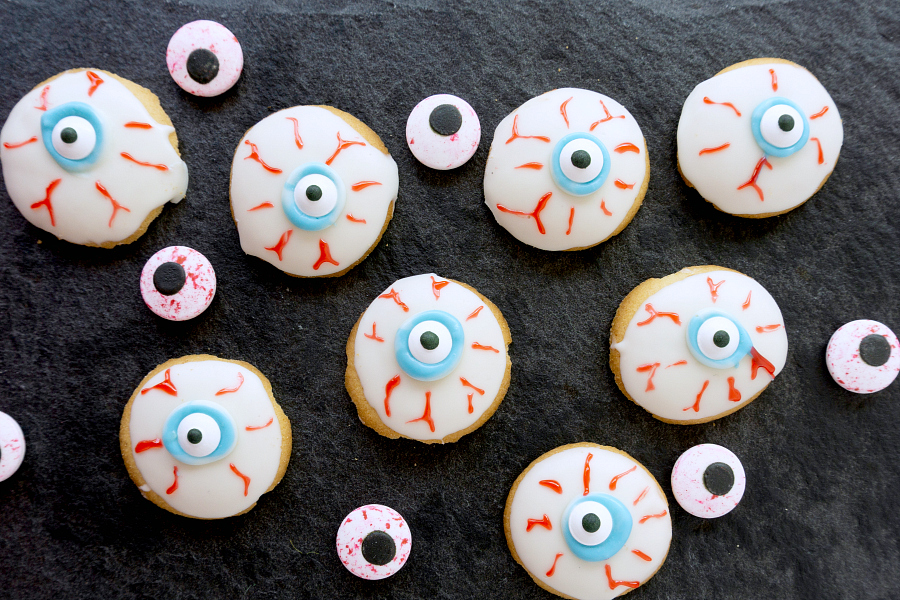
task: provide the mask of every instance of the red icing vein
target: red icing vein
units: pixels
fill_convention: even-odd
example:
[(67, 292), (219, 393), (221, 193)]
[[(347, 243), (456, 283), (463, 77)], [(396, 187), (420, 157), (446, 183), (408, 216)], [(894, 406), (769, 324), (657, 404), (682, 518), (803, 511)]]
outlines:
[(248, 494), (250, 482), (250, 478), (239, 471), (233, 463), (230, 463), (229, 466), (232, 471), (243, 480), (244, 484), (244, 496), (246, 497)]
[(273, 167), (264, 162), (260, 156), (256, 145), (248, 140), (246, 139), (244, 143), (250, 146), (251, 152), (249, 156), (245, 157), (245, 160), (250, 159), (259, 162), (262, 167), (266, 170), (274, 174), (278, 174), (283, 173), (281, 169)]
[(391, 288), (390, 292), (378, 296), (378, 298), (393, 299), (395, 303), (401, 307), (405, 313), (409, 311), (409, 307), (404, 303), (401, 300), (398, 292)]
[(146, 388), (141, 391), (141, 395), (145, 395), (152, 390), (157, 389), (171, 396), (177, 396), (177, 390), (171, 379), (170, 369), (166, 369), (163, 381), (153, 386)]
[(657, 312), (652, 305), (648, 303), (645, 305), (645, 309), (650, 315), (650, 317), (643, 321), (637, 323), (636, 326), (643, 326), (648, 324), (655, 320), (657, 317), (666, 318), (670, 318), (675, 324), (679, 325), (681, 324), (679, 316), (677, 313), (669, 312)]
[(22, 147), (28, 144), (33, 143), (38, 141), (38, 137), (33, 137), (23, 142), (17, 143), (12, 143), (4, 142), (3, 147), (7, 149), (14, 149)]
[(435, 427), (434, 422), (431, 416), (431, 412), (430, 401), (431, 392), (429, 390), (426, 394), (426, 403), (424, 412), (422, 416), (418, 418), (410, 420), (406, 423), (411, 423), (421, 421), (425, 421), (428, 425), (432, 433), (435, 432)]
[(765, 166), (770, 170), (772, 169), (772, 165), (768, 162), (765, 156), (760, 159), (755, 168), (750, 179), (736, 189), (740, 190), (749, 186), (756, 190), (761, 201), (764, 201), (764, 195), (762, 189), (758, 186), (756, 182), (760, 174), (762, 167)]
[(44, 199), (34, 203), (30, 206), (32, 209), (36, 209), (44, 205), (48, 210), (50, 218), (51, 226), (55, 226), (55, 219), (51, 200), (51, 196), (53, 191), (61, 181), (61, 179), (56, 179), (50, 183), (46, 189), (46, 195)]
[(541, 480), (538, 484), (548, 488), (559, 494), (563, 494), (563, 490), (561, 485), (558, 481), (554, 480)]
[(293, 131), (296, 145), (299, 149), (303, 149), (303, 142), (301, 137), (299, 133), (299, 123), (297, 119), (293, 117), (286, 117), (287, 120), (293, 121)]
[(683, 411), (694, 410), (695, 412), (699, 412), (699, 408), (701, 399), (703, 394), (707, 388), (709, 384), (709, 380), (705, 380), (701, 389), (699, 393), (697, 394), (695, 402), (693, 405), (683, 409)]
[(244, 382), (244, 376), (239, 371), (237, 374), (238, 383), (235, 387), (229, 388), (222, 388), (214, 394), (217, 396), (224, 395), (224, 394), (237, 392), (240, 389)]
[(401, 380), (400, 375), (395, 375), (392, 379), (388, 381), (385, 387), (385, 394), (384, 405), (387, 418), (391, 416), (389, 401), (390, 396), (394, 388), (395, 388), (400, 384)]
[(519, 216), (535, 218), (535, 220), (540, 234), (545, 234), (546, 231), (542, 222), (540, 219), (540, 212), (545, 208), (548, 201), (552, 195), (552, 192), (548, 192), (543, 196), (539, 200), (534, 211), (530, 213), (527, 212), (510, 209), (502, 205), (497, 204), (497, 209), (503, 212)]
[(349, 147), (354, 145), (358, 145), (365, 146), (366, 144), (360, 141), (351, 141), (343, 140), (340, 135), (339, 130), (337, 133), (338, 146), (334, 153), (325, 161), (326, 165), (330, 165), (343, 150)]
[(294, 230), (290, 229), (283, 233), (276, 244), (270, 247), (265, 247), (264, 249), (275, 252), (277, 254), (279, 261), (283, 260), (283, 249), (287, 244), (290, 238), (293, 231)]
[(138, 454), (151, 449), (164, 447), (160, 437), (152, 440), (144, 440), (139, 442), (135, 447), (134, 452)]
[(702, 101), (706, 104), (714, 105), (721, 105), (726, 106), (734, 110), (734, 111), (739, 118), (741, 115), (740, 111), (730, 102), (713, 102), (709, 97), (704, 97)]
[(543, 527), (548, 530), (552, 530), (552, 525), (549, 518), (547, 514), (544, 514), (542, 519), (535, 519), (531, 518), (527, 519), (526, 532), (530, 532), (534, 526), (539, 526)]
[(609, 486), (610, 491), (615, 491), (617, 486), (618, 481), (623, 477), (635, 471), (637, 467), (636, 465), (622, 473), (615, 476), (611, 479)]
[(320, 256), (313, 266), (313, 270), (317, 270), (326, 262), (339, 267), (339, 263), (331, 256), (328, 244), (324, 240), (320, 239), (319, 242)]
[(514, 118), (511, 137), (506, 141), (506, 145), (510, 143), (516, 139), (536, 139), (546, 143), (550, 143), (550, 138), (543, 136), (524, 136), (519, 134), (517, 129), (518, 113)]
[(588, 454), (585, 460), (583, 471), (583, 478), (584, 490), (583, 495), (586, 496), (590, 493), (590, 461), (593, 457), (592, 453), (588, 453)]
[(113, 204), (113, 210), (108, 226), (111, 227), (118, 211), (119, 210), (123, 210), (126, 212), (131, 212), (130, 210), (122, 205), (114, 199), (103, 185), (98, 180), (95, 184), (96, 189)]

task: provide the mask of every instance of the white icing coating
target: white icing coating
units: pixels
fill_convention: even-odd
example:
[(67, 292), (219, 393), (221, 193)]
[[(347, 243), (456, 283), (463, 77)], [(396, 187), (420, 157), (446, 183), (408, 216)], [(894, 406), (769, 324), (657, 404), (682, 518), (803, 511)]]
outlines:
[[(352, 573), (358, 577), (369, 580), (380, 580), (391, 576), (401, 569), (409, 558), (412, 544), (412, 537), (408, 525), (401, 515), (391, 508), (383, 505), (371, 504), (356, 509), (346, 516), (338, 530), (336, 541), (337, 551), (342, 564)], [(395, 544), (396, 554), (391, 561), (383, 565), (375, 565), (368, 562), (363, 556), (361, 550), (363, 539), (373, 531), (381, 531), (390, 535)]]
[[(788, 211), (803, 203), (814, 194), (835, 167), (843, 140), (843, 129), (838, 109), (826, 90), (812, 74), (797, 65), (776, 62), (743, 66), (716, 76), (699, 84), (685, 101), (677, 131), (678, 161), (683, 176), (703, 197), (724, 212), (739, 215), (756, 215)], [(763, 201), (752, 186), (737, 189), (750, 180), (764, 152), (755, 140), (751, 126), (751, 117), (757, 105), (773, 96), (787, 98), (798, 105), (809, 121), (810, 139), (801, 149), (786, 157), (767, 156), (771, 169), (762, 166), (756, 182), (763, 194)], [(716, 103), (732, 103), (740, 115), (727, 105), (704, 103), (704, 97)], [(703, 150), (717, 148), (729, 143), (726, 149), (700, 154)], [(773, 90), (771, 69), (775, 72), (778, 90)], [(822, 163), (819, 162), (819, 146), (813, 138), (821, 143)], [(825, 108), (829, 109), (819, 117), (811, 118)]]
[[(637, 122), (623, 106), (611, 98), (589, 90), (566, 88), (549, 92), (528, 101), (509, 115), (497, 126), (486, 166), (484, 182), (485, 200), (499, 224), (521, 241), (544, 250), (565, 250), (596, 245), (611, 236), (623, 223), (637, 200), (648, 173), (645, 141)], [(608, 176), (600, 188), (585, 196), (573, 195), (560, 188), (551, 175), (552, 154), (557, 143), (564, 136), (576, 132), (590, 133), (604, 144), (609, 154), (610, 168)], [(533, 213), (546, 193), (553, 193), (538, 215), (547, 233), (540, 232), (535, 218), (503, 212), (497, 206), (526, 213)], [(511, 140), (515, 120), (518, 136), (544, 136), (550, 143), (533, 138), (521, 137)], [(540, 169), (521, 167), (532, 163), (543, 165)], [(631, 144), (639, 151), (625, 150), (624, 144)], [(561, 108), (565, 102), (565, 119)]]
[[(82, 70), (63, 74), (52, 81), (29, 92), (14, 107), (0, 133), (0, 155), (6, 187), (14, 204), (31, 224), (73, 243), (98, 245), (125, 240), (137, 231), (151, 212), (168, 202), (178, 202), (185, 196), (188, 180), (187, 167), (170, 143), (169, 136), (175, 129), (155, 121), (137, 97), (110, 74), (100, 71)], [(41, 123), (44, 101), (48, 110), (70, 102), (82, 102), (92, 107), (102, 120), (102, 150), (95, 163), (81, 173), (70, 173), (56, 162), (42, 141)], [(48, 189), (56, 179), (60, 181), (50, 192), (53, 220), (46, 204), (35, 205), (48, 197)], [(143, 166), (124, 157), (125, 152), (138, 161), (168, 167), (165, 171), (149, 166)], [(102, 78), (102, 84), (93, 86), (88, 71)], [(122, 209), (120, 209), (98, 189), (99, 183)], [(132, 122), (147, 124), (152, 128), (125, 127)], [(36, 141), (15, 147), (32, 138)]]
[[(740, 460), (729, 450), (716, 444), (701, 444), (691, 448), (682, 454), (676, 462), (671, 477), (673, 495), (680, 506), (691, 515), (703, 518), (717, 518), (734, 510), (743, 496), (746, 485), (746, 475)], [(704, 472), (709, 465), (718, 462), (731, 466), (734, 476), (734, 485), (727, 494), (716, 496), (706, 489), (703, 479)]]
[[(403, 436), (420, 440), (440, 439), (472, 426), (493, 403), (502, 385), (506, 371), (507, 351), (502, 329), (494, 314), (474, 292), (451, 280), (438, 291), (439, 298), (435, 297), (432, 281), (449, 281), (434, 274), (424, 274), (397, 280), (372, 302), (360, 319), (354, 346), (354, 366), (363, 388), (365, 398), (385, 425)], [(419, 381), (406, 374), (397, 362), (394, 347), (394, 340), (398, 329), (412, 316), (428, 310), (441, 310), (454, 316), (463, 327), (465, 339), (460, 362), (448, 375), (436, 381)], [(400, 383), (391, 390), (389, 401), (391, 416), (387, 416), (385, 408), (386, 384), (398, 375)], [(430, 415), (434, 424), (433, 432), (426, 420), (419, 420), (426, 411), (426, 394), (430, 392)], [(384, 296), (395, 292), (410, 311), (405, 311), (393, 298)], [(492, 348), (492, 350), (473, 349), (475, 343)], [(462, 378), (480, 389), (483, 393), (463, 384)], [(374, 327), (375, 334), (384, 342), (370, 338)], [(473, 409), (469, 413), (469, 395)], [(480, 308), (476, 316), (468, 318)]]
[[(627, 455), (594, 445), (577, 445), (540, 458), (531, 465), (520, 481), (507, 511), (510, 541), (520, 561), (532, 576), (559, 593), (581, 600), (608, 600), (629, 591), (631, 587), (617, 585), (611, 590), (605, 568), (608, 564), (613, 579), (618, 581), (643, 582), (651, 577), (664, 562), (672, 536), (672, 526), (666, 499), (652, 475), (641, 465)], [(625, 544), (615, 555), (604, 561), (590, 562), (577, 557), (569, 548), (562, 532), (564, 511), (572, 500), (585, 494), (585, 464), (588, 454), (593, 455), (590, 461), (589, 492), (612, 495), (627, 508), (633, 519), (631, 532)], [(528, 519), (542, 519), (546, 514), (552, 529), (538, 525), (527, 531)], [(555, 481), (562, 487), (562, 494), (543, 484), (539, 481)], [(637, 468), (616, 480), (614, 490), (609, 489), (612, 479), (633, 468)], [(547, 574), (561, 552), (551, 576)], [(651, 515), (663, 515), (649, 518), (642, 523), (641, 519)], [(642, 552), (649, 561), (634, 552)]]
[[(411, 151), (418, 161), (429, 167), (440, 170), (447, 170), (456, 168), (467, 162), (476, 151), (480, 142), (481, 134), (480, 122), (474, 109), (464, 100), (456, 96), (445, 94), (437, 94), (424, 99), (415, 107), (408, 118), (406, 130), (407, 143)], [(455, 106), (460, 112), (462, 123), (459, 130), (450, 136), (444, 136), (437, 133), (430, 127), (430, 115), (435, 108), (446, 103)]]
[(24, 434), (16, 421), (6, 413), (0, 412), (0, 483), (13, 475), (23, 462), (26, 449), (26, 444)]
[[(214, 21), (198, 20), (184, 25), (173, 35), (168, 44), (166, 58), (168, 69), (174, 80), (182, 89), (196, 96), (211, 97), (224, 93), (236, 83), (240, 76), (243, 64), (243, 55), (241, 46), (234, 34), (224, 26)], [(219, 64), (218, 72), (212, 80), (204, 84), (192, 79), (187, 71), (186, 64), (191, 52), (196, 49), (206, 49), (215, 54)]]
[[(620, 353), (620, 375), (627, 393), (641, 406), (656, 416), (673, 421), (689, 421), (709, 419), (743, 405), (766, 387), (772, 378), (762, 367), (752, 379), (751, 355), (744, 356), (735, 368), (719, 369), (704, 365), (695, 359), (688, 346), (686, 331), (691, 318), (701, 310), (713, 308), (728, 314), (747, 331), (755, 349), (774, 366), (776, 376), (785, 365), (788, 345), (784, 322), (780, 309), (770, 294), (755, 280), (740, 273), (722, 270), (696, 274), (671, 284), (647, 298), (629, 323), (622, 341), (611, 345)], [(646, 305), (651, 305), (654, 311), (678, 314), (680, 325), (671, 318), (659, 315), (643, 326), (637, 324), (652, 317)], [(734, 378), (733, 385), (742, 398), (731, 402), (729, 378)], [(713, 303), (710, 283), (706, 279), (711, 279), (716, 288), (717, 300)], [(702, 394), (697, 411), (693, 409), (702, 390)], [(653, 386), (648, 391), (650, 376)]]
[[(840, 386), (849, 391), (864, 394), (877, 392), (885, 388), (895, 380), (900, 372), (900, 344), (896, 335), (885, 325), (879, 322), (870, 320), (856, 320), (841, 326), (830, 338), (826, 352), (826, 362), (829, 373)], [(890, 345), (891, 353), (886, 363), (876, 367), (865, 363), (860, 357), (860, 342), (869, 335), (880, 335), (885, 337)]]
[[(146, 484), (171, 507), (187, 515), (206, 519), (225, 518), (250, 508), (273, 483), (279, 470), (282, 451), (281, 426), (263, 382), (255, 373), (241, 365), (223, 360), (202, 360), (175, 364), (153, 376), (142, 388), (147, 393), (137, 393), (132, 404), (129, 426), (133, 459)], [(222, 459), (202, 465), (189, 465), (177, 460), (163, 447), (152, 448), (139, 453), (133, 451), (141, 441), (159, 439), (163, 432), (163, 426), (170, 413), (181, 404), (195, 400), (206, 400), (222, 406), (235, 420), (237, 441), (235, 449)], [(159, 388), (150, 389), (165, 381), (166, 371), (178, 394), (174, 396)], [(250, 479), (246, 496), (244, 480), (232, 470), (230, 464)], [(175, 481), (174, 468), (177, 468), (177, 488), (171, 494), (167, 493)], [(235, 388), (240, 383), (238, 390), (217, 395), (219, 391)]]
[[(216, 277), (213, 267), (206, 257), (194, 249), (183, 246), (171, 246), (163, 249), (154, 254), (143, 267), (140, 278), (140, 288), (143, 299), (150, 310), (159, 316), (169, 320), (180, 321), (192, 319), (205, 311), (213, 300), (216, 290)], [(177, 294), (166, 295), (159, 292), (154, 285), (154, 275), (158, 267), (167, 262), (176, 262), (182, 265), (186, 273), (185, 285)]]
[[(377, 242), (398, 192), (399, 182), (397, 166), (390, 156), (373, 147), (344, 120), (324, 108), (315, 106), (297, 106), (274, 113), (253, 126), (238, 144), (231, 170), (231, 204), (244, 252), (262, 259), (290, 274), (308, 277), (321, 276), (342, 272), (361, 259)], [(320, 231), (307, 231), (293, 225), (282, 209), (282, 189), (290, 174), (301, 165), (313, 162), (325, 163), (339, 148), (338, 134), (343, 141), (362, 142), (366, 145), (349, 145), (338, 153), (329, 166), (342, 180), (346, 189), (346, 205), (334, 224)], [(246, 141), (255, 144), (262, 161), (281, 173), (269, 172), (258, 160), (248, 158), (253, 153)], [(331, 256), (338, 264), (324, 261), (316, 267), (322, 256), (321, 242), (326, 243)], [(365, 182), (378, 182), (353, 191), (354, 184)], [(296, 119), (302, 150), (295, 136), (295, 123), (290, 119)], [(282, 240), (281, 259), (276, 250)]]

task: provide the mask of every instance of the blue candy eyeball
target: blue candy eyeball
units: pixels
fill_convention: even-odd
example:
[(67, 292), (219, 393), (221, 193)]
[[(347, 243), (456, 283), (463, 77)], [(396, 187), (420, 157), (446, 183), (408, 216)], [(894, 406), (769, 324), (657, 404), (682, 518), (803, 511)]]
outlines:
[(570, 194), (577, 196), (587, 195), (594, 192), (602, 186), (610, 172), (610, 156), (603, 143), (593, 135), (586, 133), (572, 133), (562, 138), (555, 146), (551, 163), (551, 172), (554, 180), (559, 187)]
[(699, 313), (692, 318), (687, 329), (687, 339), (689, 348), (696, 359), (703, 364), (714, 368), (723, 369), (734, 368), (752, 347), (752, 342), (746, 330), (736, 321), (725, 313), (715, 310), (709, 309)]
[(288, 178), (282, 190), (282, 207), (286, 215), (293, 225), (308, 231), (316, 231), (324, 229), (334, 224), (343, 210), (346, 198), (346, 189), (340, 177), (329, 167), (322, 163), (307, 163), (297, 168)]
[(434, 381), (444, 377), (454, 370), (461, 360), (465, 340), (462, 326), (456, 318), (443, 311), (434, 310), (421, 313), (409, 319), (399, 328), (395, 338), (395, 355), (400, 366), (411, 378), (423, 381)]
[(593, 494), (577, 498), (570, 503), (563, 515), (563, 535), (570, 549), (581, 559), (594, 562), (606, 560), (618, 553), (629, 538), (633, 523), (632, 516), (622, 502), (612, 496), (604, 494)]
[(93, 108), (82, 102), (70, 102), (45, 112), (41, 119), (41, 129), (43, 142), (47, 150), (60, 166), (69, 172), (78, 172), (86, 170), (93, 166), (102, 151), (103, 131), (100, 118)]
[(164, 425), (162, 440), (167, 451), (175, 458), (186, 464), (199, 465), (211, 463), (227, 456), (236, 446), (236, 428), (233, 418), (225, 409), (216, 403), (204, 401), (193, 401), (181, 405), (171, 412)]
[(767, 156), (786, 157), (801, 149), (809, 139), (809, 123), (807, 118), (795, 103), (785, 98), (771, 98), (758, 105), (751, 116), (751, 125), (755, 139)]

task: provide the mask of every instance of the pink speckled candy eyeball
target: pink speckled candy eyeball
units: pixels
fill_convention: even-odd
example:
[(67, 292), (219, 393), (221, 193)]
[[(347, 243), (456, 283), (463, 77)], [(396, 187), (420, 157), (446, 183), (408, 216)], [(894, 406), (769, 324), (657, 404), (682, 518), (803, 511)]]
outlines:
[(389, 577), (401, 569), (409, 557), (411, 549), (411, 533), (407, 524), (401, 515), (389, 507), (376, 504), (370, 504), (358, 508), (346, 516), (338, 530), (336, 542), (338, 555), (343, 565), (353, 574), (363, 579), (378, 580)]
[(673, 469), (671, 479), (673, 494), (679, 505), (690, 514), (702, 518), (715, 518), (723, 516), (736, 508), (745, 491), (746, 479), (743, 467), (737, 456), (724, 447), (713, 444), (700, 444), (689, 449), (680, 456)]
[(445, 94), (437, 94), (422, 100), (412, 111), (407, 122), (406, 134), (408, 146), (417, 160), (426, 166), (439, 170), (447, 170), (456, 168), (464, 164), (473, 156), (479, 145), (481, 136), (480, 122), (474, 109), (464, 100), (456, 96)]
[(0, 482), (9, 478), (18, 470), (24, 459), (26, 446), (23, 432), (17, 422), (7, 414), (0, 412)]
[(143, 298), (149, 309), (162, 318), (175, 321), (183, 321), (191, 319), (203, 313), (213, 300), (216, 289), (216, 277), (212, 265), (204, 255), (192, 248), (181, 246), (172, 246), (160, 250), (149, 259), (143, 268), (140, 279), (140, 287)]
[(884, 389), (895, 380), (900, 372), (900, 347), (897, 336), (884, 324), (871, 320), (856, 320), (843, 325), (832, 336), (826, 349), (826, 362), (829, 373), (840, 386), (849, 391), (862, 394), (874, 393)]
[(220, 95), (232, 87), (240, 77), (243, 65), (243, 55), (240, 43), (231, 31), (222, 25), (213, 21), (199, 20), (183, 25), (171, 38), (167, 50), (166, 58), (169, 71), (176, 83), (187, 92), (196, 96), (209, 97)]

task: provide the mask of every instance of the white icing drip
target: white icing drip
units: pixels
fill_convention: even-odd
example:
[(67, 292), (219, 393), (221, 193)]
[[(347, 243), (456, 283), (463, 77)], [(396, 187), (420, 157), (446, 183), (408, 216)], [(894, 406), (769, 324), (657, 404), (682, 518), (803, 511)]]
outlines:
[[(622, 341), (615, 346), (619, 352), (621, 378), (629, 395), (641, 406), (653, 414), (670, 420), (681, 421), (707, 418), (743, 405), (768, 385), (772, 377), (761, 367), (755, 379), (751, 379), (751, 357), (748, 353), (734, 369), (717, 369), (700, 364), (691, 353), (687, 343), (686, 330), (691, 319), (700, 310), (714, 308), (728, 314), (745, 328), (758, 352), (772, 363), (777, 376), (785, 365), (788, 344), (783, 318), (776, 302), (758, 282), (740, 273), (728, 271), (714, 271), (693, 275), (665, 287), (645, 300), (629, 323)], [(659, 316), (645, 326), (636, 325), (651, 317), (644, 307), (650, 303), (656, 311), (677, 313), (682, 325), (676, 325), (671, 318)], [(660, 363), (653, 376), (654, 390), (646, 391), (650, 370), (639, 372), (638, 367)], [(733, 377), (735, 386), (742, 396), (739, 402), (729, 401), (728, 377)], [(693, 406), (706, 380), (710, 383), (703, 392), (698, 412), (683, 409)], [(718, 299), (713, 304), (707, 277), (717, 284), (724, 281), (717, 289)], [(780, 325), (775, 331), (757, 332), (756, 326)], [(750, 305), (746, 310), (741, 307), (751, 293)], [(678, 361), (687, 361), (687, 364), (675, 365)]]
[[(361, 317), (355, 341), (354, 365), (363, 387), (365, 398), (386, 426), (407, 437), (422, 440), (440, 439), (473, 425), (492, 404), (500, 389), (506, 370), (506, 346), (502, 330), (493, 313), (476, 294), (453, 281), (440, 290), (440, 298), (436, 299), (432, 290), (432, 277), (438, 282), (447, 280), (431, 273), (400, 279), (385, 290), (385, 294), (395, 291), (410, 310), (406, 312), (392, 298), (376, 298)], [(457, 367), (442, 379), (435, 381), (417, 381), (405, 373), (398, 364), (394, 350), (395, 335), (400, 326), (413, 316), (426, 310), (441, 310), (454, 316), (463, 327), (465, 339), (462, 357)], [(431, 392), (430, 406), (435, 428), (433, 433), (425, 421), (408, 422), (423, 416), (426, 404), (426, 392)], [(385, 413), (385, 385), (396, 375), (400, 375), (400, 384), (392, 390), (389, 401), (391, 417)], [(483, 395), (461, 383), (460, 376), (484, 391)], [(493, 347), (499, 352), (472, 349), (472, 343)], [(377, 335), (385, 340), (379, 342), (365, 336), (372, 333), (374, 323)], [(472, 394), (473, 413), (468, 412), (468, 394)], [(478, 307), (484, 307), (475, 318), (466, 320)]]
[[(567, 449), (550, 456), (533, 465), (519, 483), (509, 511), (509, 519), (512, 542), (521, 562), (534, 577), (563, 594), (583, 600), (607, 600), (616, 597), (631, 589), (621, 585), (610, 591), (605, 570), (605, 565), (610, 565), (612, 577), (617, 580), (642, 582), (654, 574), (664, 560), (671, 540), (672, 526), (667, 503), (655, 480), (640, 464), (621, 454), (597, 447), (580, 446)], [(588, 453), (593, 455), (590, 463), (590, 492), (608, 494), (621, 501), (631, 514), (633, 521), (630, 537), (620, 551), (606, 561), (591, 562), (580, 559), (569, 548), (563, 536), (563, 514), (569, 503), (584, 493), (584, 465)], [(536, 526), (526, 532), (528, 519), (541, 519), (546, 513), (553, 529)], [(540, 480), (554, 480), (562, 486), (562, 495), (541, 484)], [(636, 465), (637, 469), (617, 480), (615, 490), (611, 491), (608, 486), (614, 477), (627, 471)], [(552, 576), (546, 576), (558, 552), (563, 554), (557, 562)], [(658, 514), (667, 511), (665, 516), (638, 522), (645, 516)], [(633, 552), (637, 550), (652, 558), (648, 562)], [(635, 504), (636, 500), (646, 488), (648, 492)]]
[[(258, 257), (291, 274), (310, 277), (337, 273), (350, 267), (372, 248), (380, 235), (392, 203), (397, 198), (399, 178), (396, 164), (390, 156), (369, 145), (352, 145), (341, 151), (329, 166), (338, 174), (346, 188), (346, 205), (334, 224), (320, 231), (307, 231), (293, 225), (282, 210), (281, 197), (285, 181), (297, 167), (310, 162), (324, 163), (338, 148), (338, 132), (342, 140), (365, 142), (364, 138), (342, 119), (324, 108), (313, 106), (297, 106), (280, 111), (267, 117), (252, 127), (238, 143), (232, 166), (231, 189), (232, 212), (239, 231), (242, 248), (247, 254)], [(325, 262), (317, 269), (312, 268), (320, 257), (320, 239), (328, 243), (330, 254), (340, 265)], [(276, 174), (267, 171), (257, 160), (247, 159), (252, 150), (245, 140), (256, 144), (262, 161), (283, 172)], [(291, 235), (283, 249), (281, 261), (275, 251), (265, 249), (276, 246), (284, 232), (290, 230)], [(350, 186), (363, 181), (373, 181), (381, 183), (354, 192)], [(294, 123), (288, 118), (296, 118), (303, 148), (298, 148), (295, 140)], [(270, 202), (274, 207), (250, 211), (264, 202)], [(367, 223), (352, 222), (346, 217), (347, 213)]]
[[(122, 84), (107, 73), (97, 72), (104, 81), (88, 96), (91, 83), (84, 71), (65, 74), (29, 92), (17, 103), (0, 132), (0, 154), (6, 186), (15, 205), (30, 223), (63, 239), (78, 244), (100, 244), (124, 240), (134, 234), (152, 211), (168, 202), (178, 202), (185, 196), (188, 180), (187, 166), (179, 157), (168, 139), (173, 128), (156, 122), (138, 99)], [(86, 103), (96, 110), (103, 123), (103, 149), (95, 164), (82, 173), (71, 173), (60, 167), (43, 144), (41, 133), (41, 117), (46, 113), (34, 107), (41, 106), (41, 93), (49, 86), (46, 98), (49, 110), (72, 101)], [(51, 195), (55, 226), (46, 207), (30, 208), (46, 197), (48, 186), (56, 179), (62, 179)], [(130, 211), (118, 210), (110, 227), (113, 205), (96, 187), (97, 182), (101, 183), (115, 200)], [(139, 161), (168, 166), (168, 171), (139, 165), (121, 156), (125, 151)], [(132, 121), (150, 124), (152, 129), (126, 128), (125, 124)], [(38, 141), (16, 148), (5, 148), (3, 144), (19, 144), (35, 136)]]
[[(615, 100), (589, 90), (566, 88), (549, 92), (528, 101), (509, 115), (497, 126), (487, 162), (484, 181), (485, 201), (499, 224), (521, 241), (544, 250), (564, 250), (595, 245), (609, 236), (619, 227), (632, 207), (647, 175), (646, 146), (639, 126), (629, 112)], [(585, 196), (575, 196), (564, 191), (556, 185), (551, 174), (552, 153), (556, 144), (562, 137), (574, 132), (587, 132), (600, 139), (609, 151), (610, 171), (605, 183), (597, 190)], [(498, 204), (510, 209), (530, 213), (534, 211), (541, 197), (550, 191), (552, 195), (539, 215), (547, 234), (540, 234), (535, 219), (502, 212), (496, 208)], [(513, 122), (516, 116), (519, 136), (544, 136), (550, 138), (550, 144), (533, 139), (516, 139), (507, 144), (513, 130)], [(634, 144), (640, 151), (616, 152), (614, 148), (625, 143)], [(592, 124), (606, 118), (601, 99), (613, 117), (624, 116), (600, 123), (590, 132)], [(561, 104), (570, 98), (565, 110), (570, 124), (568, 128), (560, 110)], [(543, 164), (541, 169), (515, 168), (532, 162)], [(567, 235), (571, 208), (575, 209), (571, 232)], [(621, 189), (614, 183), (619, 180), (634, 188)], [(604, 214), (601, 202), (612, 215)]]
[[(730, 214), (752, 215), (787, 211), (803, 203), (816, 191), (835, 166), (843, 139), (843, 132), (840, 114), (829, 94), (812, 74), (800, 67), (782, 63), (771, 63), (745, 66), (716, 76), (699, 84), (685, 101), (677, 131), (678, 159), (682, 173), (704, 198), (721, 210)], [(738, 188), (749, 180), (764, 152), (755, 140), (750, 123), (752, 113), (758, 104), (771, 97), (784, 97), (797, 103), (808, 118), (827, 107), (825, 114), (809, 121), (810, 139), (802, 149), (787, 157), (767, 157), (772, 169), (762, 168), (756, 183), (764, 192), (763, 202), (752, 187)], [(741, 112), (740, 118), (730, 107), (704, 103), (704, 96), (717, 103), (730, 102)], [(721, 146), (726, 143), (731, 145), (725, 149), (700, 155), (702, 150)], [(770, 68), (776, 72), (778, 89), (772, 90)], [(819, 148), (813, 137), (821, 143), (823, 164), (818, 164)]]
[[(171, 380), (178, 393), (177, 398), (157, 389), (135, 396), (129, 426), (134, 460), (147, 485), (174, 509), (192, 516), (209, 519), (226, 517), (239, 513), (253, 505), (272, 484), (278, 472), (282, 450), (281, 426), (265, 388), (258, 376), (241, 365), (221, 360), (183, 362), (170, 367)], [(234, 450), (222, 459), (205, 465), (187, 465), (173, 458), (163, 446), (136, 453), (133, 448), (141, 441), (161, 438), (164, 421), (177, 406), (192, 400), (207, 400), (219, 404), (235, 419), (237, 442)], [(250, 480), (248, 495), (244, 497), (244, 481), (229, 468), (231, 463)], [(164, 369), (141, 388), (147, 389), (163, 381), (166, 373)], [(218, 390), (235, 387), (239, 381), (238, 373), (245, 379), (238, 391), (215, 396)], [(178, 488), (171, 494), (166, 493), (174, 481), (173, 466), (178, 468)], [(272, 418), (272, 425), (247, 432), (246, 426), (257, 427), (265, 425)]]

